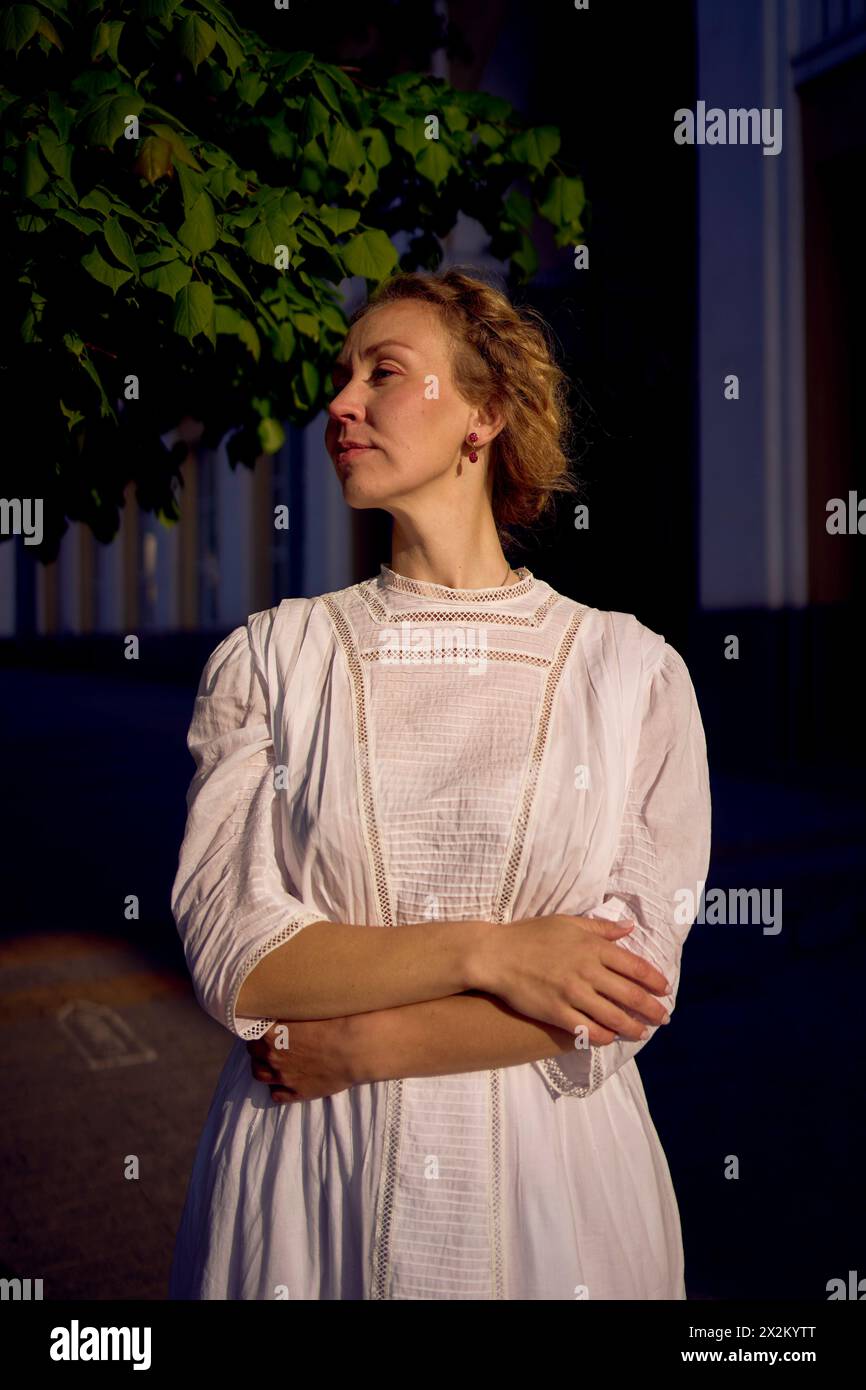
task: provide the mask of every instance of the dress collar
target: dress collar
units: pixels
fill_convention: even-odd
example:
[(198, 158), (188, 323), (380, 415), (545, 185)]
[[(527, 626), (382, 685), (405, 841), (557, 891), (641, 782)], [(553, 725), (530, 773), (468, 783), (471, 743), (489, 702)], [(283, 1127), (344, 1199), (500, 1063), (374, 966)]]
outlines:
[(444, 602), (474, 603), (485, 602), (500, 602), (512, 599), (531, 592), (537, 581), (527, 567), (522, 566), (515, 571), (518, 578), (508, 585), (482, 589), (462, 589), (410, 578), (400, 575), (385, 564), (381, 562), (379, 582), (383, 587), (414, 595), (435, 598)]

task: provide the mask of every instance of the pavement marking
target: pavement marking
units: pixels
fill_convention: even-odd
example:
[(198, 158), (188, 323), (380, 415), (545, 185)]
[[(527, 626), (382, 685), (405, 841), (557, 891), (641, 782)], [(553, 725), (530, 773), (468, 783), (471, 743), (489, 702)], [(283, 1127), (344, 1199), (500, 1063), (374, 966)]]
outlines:
[(64, 1004), (57, 1015), (57, 1022), (74, 1044), (91, 1070), (96, 1070), (147, 1063), (157, 1059), (157, 1052), (140, 1041), (128, 1023), (110, 1007), (89, 1000), (75, 999)]

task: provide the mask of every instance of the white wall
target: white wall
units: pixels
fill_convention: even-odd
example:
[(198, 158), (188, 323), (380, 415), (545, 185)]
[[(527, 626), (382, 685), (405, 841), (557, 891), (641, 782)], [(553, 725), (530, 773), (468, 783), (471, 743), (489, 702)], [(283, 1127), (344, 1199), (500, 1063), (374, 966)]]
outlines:
[[(703, 607), (803, 605), (807, 599), (807, 537), (805, 511), (805, 387), (803, 347), (801, 161), (798, 103), (791, 76), (789, 54), (796, 49), (796, 0), (760, 0), (749, 6), (720, 6), (717, 0), (697, 0), (698, 99), (721, 108), (782, 108), (783, 141), (779, 155), (764, 155), (760, 145), (698, 146), (699, 379), (700, 489), (700, 596)], [(734, 372), (740, 379), (740, 401), (723, 399), (723, 377)]]

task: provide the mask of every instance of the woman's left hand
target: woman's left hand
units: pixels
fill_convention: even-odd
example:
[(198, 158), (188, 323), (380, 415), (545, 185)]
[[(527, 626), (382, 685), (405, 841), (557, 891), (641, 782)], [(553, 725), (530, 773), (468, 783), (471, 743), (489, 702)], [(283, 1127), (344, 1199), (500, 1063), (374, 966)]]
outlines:
[(339, 1093), (363, 1080), (362, 1057), (364, 1022), (369, 1014), (325, 1020), (278, 1021), (260, 1038), (246, 1042), (251, 1055), (253, 1076), (268, 1085), (273, 1099), (278, 1103), (320, 1099)]

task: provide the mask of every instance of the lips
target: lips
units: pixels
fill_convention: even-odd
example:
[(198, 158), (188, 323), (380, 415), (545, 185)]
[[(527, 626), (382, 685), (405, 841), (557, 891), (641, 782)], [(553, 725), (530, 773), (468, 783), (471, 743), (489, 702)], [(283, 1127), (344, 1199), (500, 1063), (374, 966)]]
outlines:
[(371, 451), (373, 446), (348, 443), (338, 446), (336, 460), (338, 464), (343, 464), (348, 463), (361, 456), (363, 453)]

